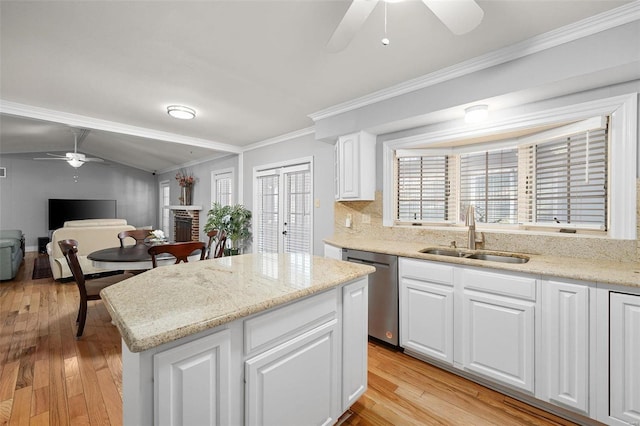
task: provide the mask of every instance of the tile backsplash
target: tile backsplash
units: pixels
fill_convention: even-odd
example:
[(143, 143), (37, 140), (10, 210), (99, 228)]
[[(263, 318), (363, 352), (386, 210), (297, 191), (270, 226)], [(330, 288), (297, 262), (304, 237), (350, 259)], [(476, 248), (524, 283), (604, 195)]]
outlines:
[[(640, 261), (640, 240), (614, 240), (595, 236), (568, 234), (530, 234), (518, 232), (488, 232), (480, 230), (484, 235), (484, 248), (490, 250), (564, 256), (602, 260), (610, 260), (626, 262), (633, 261)], [(334, 210), (334, 231), (336, 235), (352, 235), (387, 240), (392, 244), (402, 244), (402, 241), (424, 242), (426, 247), (432, 245), (448, 246), (454, 240), (458, 247), (467, 247), (467, 228), (445, 229), (429, 229), (418, 227), (382, 227), (382, 193), (377, 190), (375, 201), (336, 202)], [(637, 235), (640, 235), (640, 202), (636, 217)], [(636, 180), (637, 199), (640, 199), (640, 180)], [(352, 216), (352, 225), (349, 229), (345, 224), (348, 215)]]

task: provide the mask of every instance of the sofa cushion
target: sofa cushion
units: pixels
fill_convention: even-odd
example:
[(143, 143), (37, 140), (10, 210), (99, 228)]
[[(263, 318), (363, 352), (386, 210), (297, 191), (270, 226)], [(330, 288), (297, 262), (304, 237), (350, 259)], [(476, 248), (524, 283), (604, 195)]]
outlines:
[(114, 219), (94, 219), (76, 220), (68, 221), (64, 222), (63, 227), (67, 228), (70, 227), (87, 227), (110, 226), (123, 226), (128, 224), (126, 219)]
[(4, 238), (0, 239), (0, 248), (3, 247), (10, 247), (12, 253), (20, 249), (20, 240), (15, 239), (11, 238)]
[(23, 235), (21, 230), (0, 230), (0, 239), (15, 239), (19, 241), (21, 240)]

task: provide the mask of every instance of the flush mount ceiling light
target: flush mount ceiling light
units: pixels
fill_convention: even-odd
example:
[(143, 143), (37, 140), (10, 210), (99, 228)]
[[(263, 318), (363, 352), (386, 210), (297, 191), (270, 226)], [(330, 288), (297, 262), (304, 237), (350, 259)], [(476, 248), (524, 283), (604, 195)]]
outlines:
[(187, 120), (195, 118), (196, 114), (195, 110), (191, 108), (185, 106), (177, 105), (172, 105), (167, 107), (167, 111), (169, 115), (175, 118)]
[(469, 107), (465, 109), (465, 123), (478, 123), (484, 121), (488, 116), (488, 105), (474, 105), (476, 106)]

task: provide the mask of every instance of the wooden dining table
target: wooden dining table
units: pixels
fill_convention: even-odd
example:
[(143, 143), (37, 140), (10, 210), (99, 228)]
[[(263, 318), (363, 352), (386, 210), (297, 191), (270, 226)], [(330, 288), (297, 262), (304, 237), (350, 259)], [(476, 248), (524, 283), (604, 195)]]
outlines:
[[(87, 258), (92, 261), (93, 266), (100, 269), (119, 270), (145, 270), (152, 269), (152, 265), (151, 256), (148, 252), (150, 245), (146, 244), (136, 244), (131, 246), (107, 248), (95, 251), (88, 254)], [(170, 265), (175, 263), (175, 258), (169, 254), (164, 253), (156, 256), (158, 266)], [(188, 257), (189, 261), (196, 261), (200, 259), (200, 252), (197, 251)]]

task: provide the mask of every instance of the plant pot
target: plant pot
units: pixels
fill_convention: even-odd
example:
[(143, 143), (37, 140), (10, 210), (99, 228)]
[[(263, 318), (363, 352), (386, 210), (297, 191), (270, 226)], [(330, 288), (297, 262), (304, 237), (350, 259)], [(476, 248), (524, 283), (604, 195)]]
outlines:
[(224, 256), (230, 256), (239, 255), (239, 248), (228, 248), (224, 249)]

